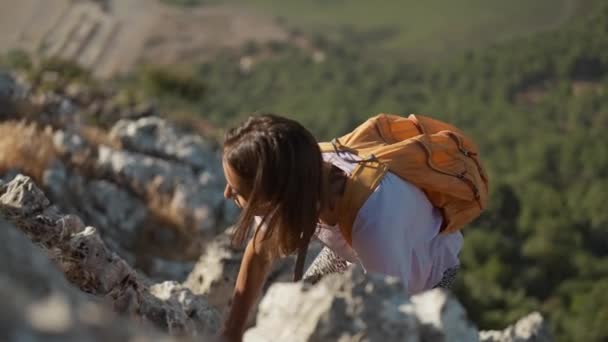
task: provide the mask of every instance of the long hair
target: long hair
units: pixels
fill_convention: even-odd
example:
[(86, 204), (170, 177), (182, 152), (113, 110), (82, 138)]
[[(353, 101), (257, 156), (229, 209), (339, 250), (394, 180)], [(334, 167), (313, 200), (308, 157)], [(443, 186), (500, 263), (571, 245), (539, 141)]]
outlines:
[(272, 239), (274, 248), (271, 252), (286, 255), (293, 253), (300, 245), (302, 240), (308, 241), (314, 232), (322, 205), (322, 156), (318, 145), (312, 134), (296, 121), (271, 114), (253, 115), (241, 125), (226, 131), (223, 148), (223, 158), (239, 177), (248, 191), (247, 205), (245, 205), (238, 220), (232, 242), (241, 245), (248, 236), (256, 215), (263, 211), (262, 220), (256, 229), (257, 234), (261, 225), (266, 224), (264, 239)]

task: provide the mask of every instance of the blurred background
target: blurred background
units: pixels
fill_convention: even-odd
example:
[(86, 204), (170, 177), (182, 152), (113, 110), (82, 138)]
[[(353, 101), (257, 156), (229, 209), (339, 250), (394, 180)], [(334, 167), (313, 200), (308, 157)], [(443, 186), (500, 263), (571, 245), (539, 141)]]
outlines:
[[(217, 161), (203, 166), (162, 149), (162, 139), (152, 152), (115, 126), (121, 120), (141, 120), (134, 130), (159, 129), (157, 124), (141, 124), (142, 119), (159, 116), (194, 137), (204, 137), (205, 151), (216, 160), (223, 130), (254, 111), (270, 111), (298, 119), (322, 141), (345, 133), (367, 118), (380, 112), (402, 114), (416, 113), (434, 116), (459, 126), (477, 141), (491, 180), (491, 206), (484, 215), (464, 231), (463, 267), (455, 291), (473, 320), (483, 329), (502, 328), (532, 310), (540, 310), (548, 319), (557, 341), (608, 341), (608, 87), (608, 3), (604, 0), (377, 0), (224, 0), (0, 0), (0, 47), (2, 68), (16, 75), (35, 109), (0, 107), (0, 174), (21, 171), (36, 177), (65, 209), (77, 212), (101, 226), (113, 224), (101, 218), (114, 211), (97, 198), (96, 212), (64, 197), (69, 186), (49, 181), (58, 172), (49, 155), (58, 154), (69, 171), (89, 180), (83, 187), (127, 189), (149, 211), (125, 228), (135, 237), (115, 244), (151, 277), (159, 263), (191, 264), (198, 257), (196, 240), (187, 228), (200, 221), (201, 229), (221, 230), (235, 217), (234, 209), (221, 201), (222, 176)], [(78, 127), (87, 144), (136, 151), (187, 165), (199, 185), (214, 188), (213, 196), (193, 200), (172, 187), (169, 199), (150, 195), (151, 178), (149, 182), (125, 180), (125, 169), (116, 178), (71, 155), (41, 148), (51, 140), (43, 140), (45, 124), (55, 131)], [(203, 204), (186, 215), (175, 197)], [(77, 109), (68, 110), (58, 96)]]

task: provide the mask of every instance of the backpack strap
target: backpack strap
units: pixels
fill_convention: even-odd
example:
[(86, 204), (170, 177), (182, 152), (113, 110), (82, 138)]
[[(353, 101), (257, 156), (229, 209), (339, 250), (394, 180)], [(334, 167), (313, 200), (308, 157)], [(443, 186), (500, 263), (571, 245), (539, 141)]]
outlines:
[[(345, 190), (341, 200), (337, 208), (338, 214), (338, 223), (343, 236), (348, 244), (352, 246), (352, 227), (359, 211), (369, 196), (373, 193), (383, 177), (389, 169), (387, 164), (381, 162), (372, 154), (371, 156), (357, 160), (348, 161), (358, 164), (347, 180)], [(334, 152), (338, 153), (345, 150), (358, 155), (357, 150), (348, 148), (340, 143), (338, 139), (335, 139), (331, 142), (326, 142), (318, 144), (322, 153), (329, 152)]]
[(335, 152), (334, 151), (334, 145), (330, 142), (321, 142), (319, 143), (318, 143), (321, 153)]
[(342, 234), (349, 245), (352, 246), (352, 227), (359, 211), (368, 198), (373, 193), (388, 170), (388, 166), (378, 161), (372, 161), (368, 160), (358, 165), (347, 180), (346, 186), (343, 197), (338, 206), (338, 211), (339, 215), (338, 222)]

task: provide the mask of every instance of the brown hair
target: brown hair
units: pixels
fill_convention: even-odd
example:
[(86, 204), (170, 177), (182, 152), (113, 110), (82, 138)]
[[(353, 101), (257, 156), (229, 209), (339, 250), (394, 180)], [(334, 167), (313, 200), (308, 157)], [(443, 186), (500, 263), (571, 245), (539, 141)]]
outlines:
[(276, 249), (270, 252), (287, 255), (292, 253), (301, 246), (302, 241), (308, 242), (315, 229), (322, 204), (322, 156), (318, 145), (312, 134), (296, 121), (272, 114), (262, 114), (252, 116), (240, 125), (227, 131), (223, 146), (224, 159), (242, 180), (248, 191), (247, 204), (240, 215), (233, 238), (233, 242), (240, 244), (246, 239), (253, 224), (255, 215), (262, 209), (264, 214), (261, 224), (267, 224), (264, 239), (271, 239)]

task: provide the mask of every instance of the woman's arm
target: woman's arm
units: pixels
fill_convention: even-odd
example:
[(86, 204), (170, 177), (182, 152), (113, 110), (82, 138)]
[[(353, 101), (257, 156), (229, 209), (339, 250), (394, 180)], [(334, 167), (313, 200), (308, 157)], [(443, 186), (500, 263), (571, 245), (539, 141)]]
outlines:
[(265, 246), (266, 241), (262, 241), (261, 234), (255, 234), (260, 236), (256, 240), (254, 249), (254, 238), (249, 241), (245, 250), (236, 282), (231, 308), (222, 328), (221, 334), (224, 339), (228, 341), (241, 341), (247, 319), (250, 311), (259, 296), (265, 280), (272, 266), (273, 258), (270, 254)]

